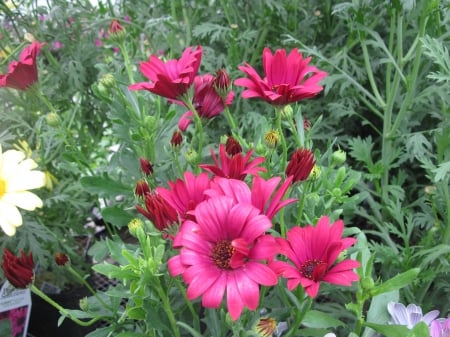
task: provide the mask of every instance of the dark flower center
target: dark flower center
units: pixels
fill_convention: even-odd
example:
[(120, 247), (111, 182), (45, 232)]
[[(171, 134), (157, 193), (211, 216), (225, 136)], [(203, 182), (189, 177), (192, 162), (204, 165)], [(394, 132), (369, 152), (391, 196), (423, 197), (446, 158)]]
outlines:
[(326, 263), (322, 262), (323, 261), (316, 259), (312, 259), (314, 260), (309, 260), (307, 261), (301, 266), (300, 271), (304, 277), (312, 280), (317, 281), (321, 280), (324, 275), (325, 275), (327, 267)]
[(213, 249), (212, 253), (212, 257), (215, 264), (221, 269), (227, 270), (231, 269), (230, 262), (231, 258), (235, 251), (235, 248), (232, 247), (231, 242), (230, 242), (226, 240), (220, 240)]

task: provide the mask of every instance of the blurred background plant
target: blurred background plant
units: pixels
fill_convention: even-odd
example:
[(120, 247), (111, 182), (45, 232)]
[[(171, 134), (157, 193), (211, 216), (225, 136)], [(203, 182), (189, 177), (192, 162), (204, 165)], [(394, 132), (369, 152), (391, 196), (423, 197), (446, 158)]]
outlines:
[[(286, 209), (282, 216), (287, 223), (315, 223), (322, 214), (344, 218), (349, 233), (358, 236), (359, 260), (363, 262), (355, 298), (352, 291), (337, 292), (325, 286), (313, 309), (328, 315), (321, 326), (318, 314), (306, 316), (302, 330), (295, 335), (323, 336), (329, 329), (346, 336), (355, 330), (358, 335), (370, 336), (371, 329), (362, 329), (363, 321), (387, 323), (386, 305), (390, 298), (420, 305), (424, 311), (439, 309), (443, 318), (449, 314), (450, 201), (449, 182), (450, 173), (449, 44), (449, 4), (445, 1), (389, 1), (375, 0), (353, 1), (187, 1), (97, 1), (49, 1), (44, 2), (28, 1), (0, 1), (0, 53), (1, 74), (27, 43), (24, 37), (46, 43), (38, 59), (40, 89), (46, 99), (37, 99), (28, 93), (2, 88), (0, 142), (4, 149), (19, 147), (35, 160), (48, 177), (47, 188), (37, 191), (45, 206), (34, 213), (23, 213), (24, 224), (14, 237), (1, 236), (1, 247), (31, 250), (41, 268), (56, 273), (57, 284), (63, 287), (67, 280), (64, 269), (53, 267), (53, 253), (62, 251), (70, 256), (73, 264), (85, 274), (91, 273), (88, 262), (108, 259), (130, 267), (123, 271), (112, 265), (95, 265), (96, 272), (118, 279), (120, 284), (103, 295), (110, 300), (114, 309), (120, 310), (123, 293), (130, 299), (128, 318), (145, 319), (148, 325), (165, 332), (167, 322), (155, 296), (145, 286), (150, 280), (168, 286), (160, 291), (184, 294), (177, 280), (163, 275), (165, 244), (156, 234), (143, 245), (128, 235), (128, 222), (136, 216), (134, 190), (137, 180), (145, 178), (152, 189), (180, 176), (182, 171), (209, 160), (211, 148), (217, 150), (217, 143), (232, 133), (241, 136), (245, 152), (253, 147), (257, 155), (266, 157), (265, 167), (274, 174), (281, 172), (281, 144), (270, 142), (269, 131), (276, 138), (277, 123), (271, 106), (260, 101), (243, 99), (237, 94), (230, 110), (237, 123), (237, 128), (231, 127), (224, 115), (207, 121), (203, 150), (196, 157), (190, 144), (195, 141), (196, 129), (192, 127), (183, 132), (181, 145), (174, 147), (170, 142), (184, 108), (149, 93), (129, 91), (128, 84), (145, 80), (138, 71), (138, 65), (153, 53), (165, 60), (179, 57), (187, 46), (202, 45), (201, 73), (213, 73), (224, 67), (232, 79), (243, 76), (237, 67), (245, 62), (260, 70), (262, 48), (299, 48), (319, 68), (327, 71), (323, 94), (292, 106), (291, 116), (282, 121), (289, 152), (299, 143), (315, 152), (316, 164), (313, 175), (291, 193), (300, 197), (299, 207)], [(192, 311), (199, 311), (198, 303), (186, 310), (182, 296), (171, 303), (180, 320), (193, 327), (202, 327), (212, 336), (226, 336), (224, 312), (204, 311), (208, 327), (193, 318)], [(108, 239), (96, 241), (87, 253), (87, 238), (96, 236), (84, 227), (94, 205), (100, 207)], [(113, 315), (103, 334), (129, 329), (130, 320), (119, 320)], [(154, 165), (151, 177), (143, 176), (138, 158), (146, 158)], [(289, 308), (274, 313), (278, 321), (288, 320)], [(118, 34), (110, 29), (111, 20), (117, 20), (124, 30)], [(272, 306), (279, 309), (279, 293), (272, 297)], [(148, 245), (142, 256), (134, 251)]]

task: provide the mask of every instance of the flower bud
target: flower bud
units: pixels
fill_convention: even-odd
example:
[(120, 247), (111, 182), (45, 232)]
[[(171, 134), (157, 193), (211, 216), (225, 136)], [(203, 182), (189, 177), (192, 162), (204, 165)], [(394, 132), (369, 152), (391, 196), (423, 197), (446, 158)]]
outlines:
[(32, 255), (31, 251), (27, 256), (23, 250), (19, 257), (14, 256), (13, 253), (6, 248), (4, 248), (2, 267), (4, 275), (9, 282), (16, 288), (23, 289), (29, 286), (33, 282), (34, 278), (34, 264)]
[(226, 141), (225, 146), (226, 152), (229, 156), (233, 156), (237, 154), (242, 152), (242, 148), (240, 144), (234, 137), (230, 136), (229, 136)]
[(200, 157), (197, 152), (193, 149), (190, 149), (186, 152), (185, 157), (186, 161), (193, 166), (194, 166), (198, 165), (200, 161)]
[(372, 289), (375, 285), (374, 280), (370, 277), (366, 277), (361, 280), (361, 286), (364, 290), (368, 290)]
[(138, 197), (144, 198), (147, 193), (150, 193), (150, 189), (148, 184), (144, 179), (140, 179), (137, 183), (135, 189), (135, 195)]
[(142, 220), (138, 218), (134, 218), (128, 223), (128, 227), (130, 234), (136, 237), (137, 237), (137, 232), (140, 230), (144, 228), (144, 224)]
[(125, 29), (118, 20), (112, 20), (109, 27), (108, 32), (110, 36), (110, 39), (119, 43), (123, 41), (125, 37), (126, 30)]
[(58, 266), (65, 266), (70, 263), (70, 259), (69, 258), (66, 254), (60, 252), (56, 252), (54, 256), (55, 261)]
[(79, 306), (82, 311), (88, 311), (88, 302), (87, 297), (84, 297), (79, 300)]
[(268, 317), (266, 318), (260, 318), (258, 322), (256, 323), (255, 330), (257, 336), (262, 337), (272, 337), (277, 327), (277, 323), (275, 319)]
[(173, 147), (177, 148), (181, 146), (182, 142), (183, 139), (182, 134), (179, 130), (175, 130), (173, 134), (170, 142), (172, 146)]
[(149, 176), (153, 174), (153, 166), (149, 160), (145, 158), (142, 157), (138, 160), (140, 160), (140, 164), (142, 172), (147, 176)]
[(316, 164), (314, 165), (309, 177), (313, 180), (317, 180), (320, 177), (321, 173), (321, 167), (318, 165)]
[(52, 127), (57, 127), (60, 125), (61, 121), (61, 120), (58, 114), (54, 112), (50, 112), (46, 114), (45, 118), (48, 125)]
[(332, 160), (332, 164), (336, 165), (340, 165), (344, 163), (346, 160), (346, 152), (340, 149), (333, 152), (331, 158)]
[(99, 84), (104, 86), (106, 88), (111, 88), (115, 85), (116, 81), (116, 80), (113, 74), (109, 73), (105, 74), (99, 79)]
[(292, 119), (293, 115), (293, 108), (289, 105), (285, 105), (281, 110), (281, 117), (286, 120), (288, 120)]
[(224, 101), (230, 92), (232, 87), (231, 85), (231, 81), (229, 76), (225, 69), (222, 68), (216, 72), (216, 76), (213, 81), (213, 85), (217, 93)]
[(267, 132), (266, 133), (264, 136), (264, 142), (268, 148), (273, 149), (276, 147), (279, 140), (279, 133), (275, 130), (271, 130)]

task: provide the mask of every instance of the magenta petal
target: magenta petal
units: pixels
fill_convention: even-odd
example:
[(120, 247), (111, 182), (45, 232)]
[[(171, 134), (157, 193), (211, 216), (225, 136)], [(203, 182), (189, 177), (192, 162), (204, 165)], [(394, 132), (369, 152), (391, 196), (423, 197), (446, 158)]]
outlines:
[(258, 262), (248, 262), (245, 267), (245, 271), (248, 277), (258, 284), (268, 286), (272, 286), (278, 283), (278, 279), (277, 274), (268, 266)]
[(251, 310), (255, 310), (259, 303), (259, 286), (254, 282), (246, 276), (239, 272), (234, 272), (236, 283), (239, 289), (239, 293), (241, 294), (242, 300), (245, 306), (246, 306)]
[(229, 273), (227, 283), (227, 306), (232, 320), (237, 320), (240, 316), (242, 312), (244, 305), (234, 273)]
[(206, 290), (210, 288), (213, 283), (220, 279), (221, 273), (216, 270), (212, 267), (211, 272), (206, 272), (197, 275), (197, 277), (193, 279), (188, 288), (186, 294), (188, 299), (191, 300), (196, 298), (202, 295)]
[(202, 306), (209, 308), (218, 308), (222, 301), (227, 284), (227, 273), (221, 273), (218, 279), (203, 293), (202, 302)]
[(182, 263), (179, 255), (178, 255), (169, 259), (167, 265), (168, 263), (168, 269), (171, 276), (176, 276), (182, 274), (183, 274), (186, 269), (187, 266)]

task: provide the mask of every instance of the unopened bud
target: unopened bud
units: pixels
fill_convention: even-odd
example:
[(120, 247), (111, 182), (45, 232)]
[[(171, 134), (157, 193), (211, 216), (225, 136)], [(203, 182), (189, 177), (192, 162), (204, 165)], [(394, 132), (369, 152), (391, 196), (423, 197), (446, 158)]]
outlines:
[(47, 124), (52, 127), (56, 127), (60, 125), (61, 121), (61, 120), (58, 114), (54, 112), (49, 112), (45, 117)]
[(55, 253), (55, 256), (54, 256), (56, 264), (59, 266), (65, 266), (70, 263), (70, 259), (69, 258), (66, 254), (58, 252), (59, 253)]
[(346, 152), (340, 149), (335, 151), (332, 154), (332, 163), (336, 165), (340, 165), (344, 163), (346, 160)]
[(293, 108), (289, 105), (285, 105), (281, 110), (281, 117), (286, 120), (288, 120), (292, 119), (293, 115)]
[(79, 306), (82, 311), (88, 311), (88, 302), (87, 297), (84, 297), (79, 300)]
[(234, 137), (230, 136), (227, 139), (225, 144), (226, 152), (229, 156), (233, 156), (237, 154), (242, 152), (242, 148), (240, 144)]
[(217, 93), (222, 99), (226, 99), (226, 98), (230, 92), (232, 87), (231, 85), (231, 81), (229, 76), (225, 69), (221, 68), (223, 69), (218, 70), (216, 74), (216, 77), (214, 78), (213, 85)]
[(192, 149), (190, 149), (186, 152), (185, 157), (186, 161), (193, 166), (194, 166), (198, 165), (200, 161), (200, 157), (196, 151)]
[(182, 134), (179, 130), (175, 130), (173, 134), (170, 142), (172, 146), (173, 147), (178, 148), (182, 144), (183, 136), (182, 138)]
[(100, 84), (107, 88), (110, 88), (114, 86), (116, 82), (116, 80), (113, 74), (109, 73), (105, 74), (100, 78), (99, 83)]
[(279, 133), (275, 130), (271, 130), (267, 132), (266, 133), (264, 137), (264, 142), (268, 148), (272, 149), (276, 147), (279, 140)]
[(141, 219), (137, 218), (133, 218), (128, 224), (129, 233), (136, 237), (137, 235), (138, 230), (143, 229), (144, 225), (144, 224)]
[(126, 30), (125, 29), (118, 20), (112, 20), (108, 30), (109, 36), (110, 34), (110, 39), (117, 42), (122, 42), (125, 37)]

